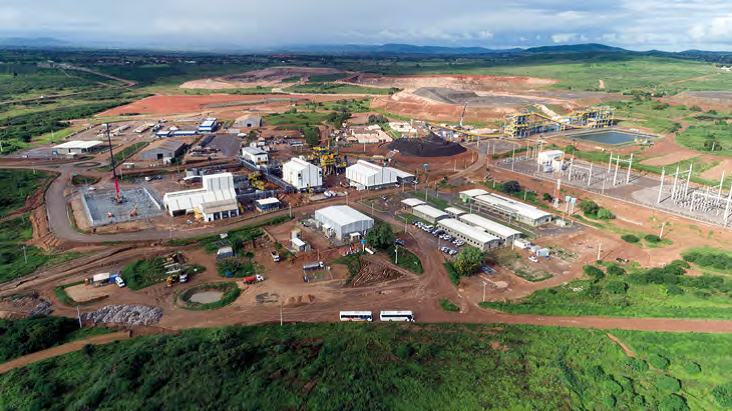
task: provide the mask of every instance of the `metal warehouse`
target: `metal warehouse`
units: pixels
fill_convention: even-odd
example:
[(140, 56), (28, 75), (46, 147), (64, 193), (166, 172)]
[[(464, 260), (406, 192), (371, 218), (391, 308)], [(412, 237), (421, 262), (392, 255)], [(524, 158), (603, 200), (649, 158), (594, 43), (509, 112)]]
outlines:
[(482, 206), (516, 219), (521, 222), (534, 226), (538, 226), (552, 221), (552, 214), (539, 209), (533, 206), (495, 194), (476, 196), (473, 200), (476, 205)]
[(209, 133), (214, 132), (217, 128), (218, 127), (217, 118), (207, 118), (199, 125), (198, 132), (205, 133)]
[(235, 120), (234, 127), (239, 128), (257, 128), (261, 127), (262, 123), (262, 118), (259, 116), (251, 114), (247, 114), (238, 118)]
[(392, 186), (397, 183), (403, 184), (408, 183), (414, 180), (414, 175), (405, 172), (391, 167), (382, 167), (360, 159), (356, 164), (346, 168), (346, 178), (351, 185), (363, 189), (377, 189)]
[(506, 242), (510, 242), (521, 237), (522, 233), (516, 230), (478, 215), (474, 214), (464, 214), (459, 217), (459, 220), (483, 230), (490, 234), (495, 236)]
[(70, 141), (53, 147), (54, 151), (59, 155), (72, 155), (88, 153), (93, 152), (100, 149), (103, 143), (100, 141)]
[(236, 199), (226, 199), (224, 200), (202, 203), (201, 203), (194, 206), (194, 213), (197, 219), (209, 222), (216, 221), (222, 219), (233, 218), (239, 216), (239, 207)]
[(409, 198), (402, 200), (401, 203), (408, 207), (415, 207), (417, 206), (426, 204), (426, 202), (422, 200), (415, 198)]
[(374, 219), (359, 212), (350, 207), (341, 205), (342, 206), (332, 206), (315, 211), (315, 219), (320, 223), (323, 230), (328, 236), (333, 236), (339, 240), (343, 240), (355, 233), (362, 235), (374, 226)]
[[(184, 191), (165, 193), (163, 201), (171, 216), (181, 215), (198, 211), (197, 218), (213, 209), (208, 207), (219, 207), (214, 212), (219, 212), (220, 218), (224, 218), (221, 207), (226, 206), (229, 213), (226, 213), (228, 217), (234, 217), (238, 216), (238, 206), (235, 200), (236, 196), (234, 185), (233, 176), (231, 173), (221, 173), (217, 174), (204, 175), (202, 178), (203, 188)], [(229, 201), (224, 203), (223, 200), (234, 200), (234, 202)]]
[(443, 229), (449, 234), (459, 239), (464, 241), (473, 246), (479, 248), (482, 252), (499, 246), (501, 241), (499, 238), (489, 234), (477, 228), (464, 223), (455, 219), (443, 219), (438, 222), (438, 227)]
[(429, 205), (420, 205), (413, 208), (413, 214), (417, 217), (432, 223), (434, 223), (440, 220), (448, 217), (447, 213), (440, 210)]
[(301, 190), (304, 189), (322, 186), (322, 169), (300, 158), (294, 158), (283, 165), (283, 180)]
[(139, 157), (142, 160), (162, 160), (169, 163), (171, 159), (179, 157), (184, 154), (186, 143), (176, 140), (163, 140), (154, 143), (148, 148), (140, 152)]

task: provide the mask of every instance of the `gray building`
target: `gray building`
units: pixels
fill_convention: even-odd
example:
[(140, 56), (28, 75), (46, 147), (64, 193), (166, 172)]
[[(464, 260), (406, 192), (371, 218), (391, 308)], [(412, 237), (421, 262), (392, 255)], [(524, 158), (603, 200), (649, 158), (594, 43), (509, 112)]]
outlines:
[(343, 205), (338, 206), (332, 206), (315, 211), (315, 219), (319, 222), (324, 233), (330, 237), (332, 236), (340, 240), (346, 240), (355, 235), (361, 236), (369, 229), (374, 226), (374, 219), (367, 216), (350, 207)]
[(236, 119), (235, 123), (234, 123), (233, 127), (241, 129), (250, 128), (257, 128), (261, 127), (262, 123), (262, 118), (259, 116), (251, 114), (247, 114)]
[(140, 152), (139, 158), (142, 160), (161, 160), (169, 163), (170, 159), (179, 157), (184, 154), (186, 144), (177, 140), (166, 139), (152, 144), (150, 147)]

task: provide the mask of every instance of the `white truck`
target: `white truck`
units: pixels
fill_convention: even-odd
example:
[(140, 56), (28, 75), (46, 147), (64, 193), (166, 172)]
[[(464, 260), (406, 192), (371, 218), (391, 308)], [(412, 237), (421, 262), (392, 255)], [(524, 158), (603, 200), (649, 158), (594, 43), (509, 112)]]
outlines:
[(275, 251), (271, 251), (270, 253), (272, 258), (274, 262), (280, 262), (280, 258), (279, 254)]

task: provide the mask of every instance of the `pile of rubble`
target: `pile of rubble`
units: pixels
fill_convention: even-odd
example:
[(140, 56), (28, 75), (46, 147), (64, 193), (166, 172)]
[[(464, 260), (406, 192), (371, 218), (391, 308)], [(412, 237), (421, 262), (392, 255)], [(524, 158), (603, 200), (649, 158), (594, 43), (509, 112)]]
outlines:
[(119, 323), (135, 325), (151, 325), (159, 322), (162, 317), (163, 313), (162, 309), (158, 307), (153, 307), (133, 305), (113, 305), (104, 307), (95, 311), (81, 314), (82, 321), (90, 321), (94, 323)]
[(51, 308), (53, 304), (50, 302), (45, 301), (37, 304), (29, 313), (30, 316), (46, 316), (50, 315), (53, 311)]

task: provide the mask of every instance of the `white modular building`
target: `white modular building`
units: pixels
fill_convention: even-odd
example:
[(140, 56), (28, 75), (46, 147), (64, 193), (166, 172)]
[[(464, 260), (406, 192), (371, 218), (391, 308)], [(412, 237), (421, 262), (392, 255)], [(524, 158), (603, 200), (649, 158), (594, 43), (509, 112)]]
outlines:
[(541, 164), (549, 164), (556, 160), (560, 160), (563, 159), (565, 153), (560, 150), (550, 150), (546, 151), (543, 151), (539, 153), (537, 158), (537, 162)]
[(409, 198), (402, 200), (401, 203), (408, 207), (412, 208), (418, 206), (426, 204), (426, 202), (422, 200), (415, 198)]
[(438, 227), (442, 229), (452, 236), (464, 241), (472, 246), (479, 248), (482, 252), (499, 246), (501, 242), (499, 238), (489, 234), (484, 231), (455, 219), (451, 219), (442, 219), (437, 223)]
[(283, 180), (301, 190), (309, 188), (321, 187), (323, 185), (322, 174), (322, 169), (300, 158), (294, 158), (283, 165)]
[(461, 209), (453, 207), (446, 207), (445, 211), (450, 217), (451, 218), (457, 218), (467, 213), (467, 212)]
[(499, 238), (505, 242), (511, 242), (515, 239), (520, 238), (522, 233), (516, 230), (478, 215), (474, 214), (464, 214), (459, 217), (459, 220), (483, 230), (484, 231)]
[(96, 151), (100, 149), (103, 144), (101, 141), (69, 141), (59, 145), (54, 146), (53, 149), (57, 155), (75, 155), (88, 153)]
[(242, 156), (247, 162), (254, 164), (263, 164), (268, 162), (268, 154), (263, 150), (259, 148), (255, 147), (243, 147), (242, 150)]
[(208, 221), (213, 221), (217, 219), (235, 217), (239, 215), (239, 210), (232, 173), (207, 174), (202, 177), (203, 188), (190, 190), (166, 193), (163, 199), (163, 203), (171, 216), (182, 215), (190, 213), (196, 213), (196, 217)]
[(444, 218), (448, 218), (448, 214), (443, 211), (433, 207), (429, 205), (421, 205), (413, 207), (412, 214), (419, 218), (427, 221), (431, 223), (434, 223)]
[(347, 206), (342, 205), (338, 206), (332, 206), (315, 211), (315, 219), (320, 223), (321, 227), (326, 235), (335, 237), (340, 240), (348, 239), (351, 235), (357, 233), (361, 235), (374, 226), (374, 219), (365, 215), (354, 209)]
[(346, 178), (349, 182), (351, 186), (363, 189), (376, 189), (388, 187), (398, 183), (403, 184), (410, 182), (414, 180), (414, 175), (408, 173), (391, 167), (382, 167), (372, 163), (360, 159), (357, 163), (346, 168)]
[(520, 222), (534, 226), (537, 226), (551, 222), (553, 217), (552, 214), (527, 204), (508, 198), (495, 194), (488, 194), (472, 198), (476, 205), (487, 208), (513, 218)]
[(464, 202), (468, 202), (473, 198), (481, 195), (485, 195), (489, 194), (486, 190), (478, 189), (470, 189), (472, 190), (468, 190), (460, 192), (460, 199), (464, 201)]

